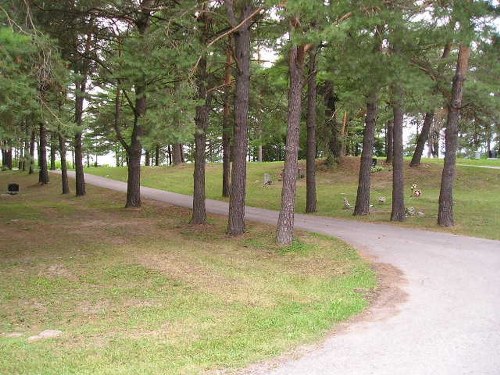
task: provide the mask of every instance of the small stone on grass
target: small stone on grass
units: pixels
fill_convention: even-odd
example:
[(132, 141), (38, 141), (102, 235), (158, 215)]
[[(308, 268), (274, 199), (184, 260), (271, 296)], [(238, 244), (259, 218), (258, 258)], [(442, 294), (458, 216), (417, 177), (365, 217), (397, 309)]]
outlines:
[(52, 338), (54, 338), (62, 335), (63, 332), (59, 330), (45, 330), (34, 336), (30, 336), (28, 339), (28, 342), (34, 342), (40, 340)]

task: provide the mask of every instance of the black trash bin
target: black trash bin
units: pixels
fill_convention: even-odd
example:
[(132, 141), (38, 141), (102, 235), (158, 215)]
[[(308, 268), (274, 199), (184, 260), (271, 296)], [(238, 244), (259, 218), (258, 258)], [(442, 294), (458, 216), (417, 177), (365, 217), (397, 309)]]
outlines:
[(19, 184), (14, 183), (10, 183), (9, 185), (8, 183), (8, 193), (12, 195), (18, 194), (19, 192)]

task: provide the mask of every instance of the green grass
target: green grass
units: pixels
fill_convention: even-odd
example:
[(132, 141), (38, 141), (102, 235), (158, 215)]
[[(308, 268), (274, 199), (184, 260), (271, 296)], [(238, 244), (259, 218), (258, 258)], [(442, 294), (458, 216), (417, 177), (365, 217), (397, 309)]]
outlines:
[[(478, 166), (489, 166), (500, 167), (500, 159), (469, 159), (461, 158), (457, 160), (457, 164), (461, 166), (463, 165)], [(442, 165), (443, 161), (443, 159), (442, 159), (423, 158), (423, 162), (428, 163), (432, 163)]]
[[(325, 335), (336, 323), (362, 311), (368, 303), (364, 296), (375, 287), (376, 279), (371, 267), (343, 242), (317, 235), (301, 233), (291, 246), (283, 249), (274, 245), (274, 228), (250, 223), (248, 233), (236, 239), (225, 235), (225, 219), (213, 216), (206, 226), (189, 226), (189, 210), (147, 201), (141, 210), (122, 209), (125, 195), (89, 186), (87, 197), (60, 196), (58, 177), (51, 176), (53, 183), (43, 187), (35, 184), (36, 177), (12, 172), (0, 172), (0, 187), (14, 181), (21, 184), (21, 194), (16, 196), (0, 195), (0, 374), (196, 374), (221, 369), (232, 371), (256, 361), (278, 355), (302, 343), (312, 342)], [(46, 329), (59, 329), (64, 334), (57, 338), (28, 343), (28, 338)], [(20, 337), (8, 337), (8, 333), (19, 333)]]
[[(400, 225), (437, 230), (444, 230), (455, 233), (500, 240), (500, 171), (496, 169), (476, 168), (465, 166), (457, 166), (457, 177), (454, 192), (456, 226), (449, 229), (441, 229), (436, 225), (442, 164), (443, 160), (423, 159), (423, 164), (418, 168), (405, 168), (406, 206), (412, 206), (426, 215), (422, 218), (412, 217)], [(317, 176), (318, 214), (348, 219), (378, 222), (390, 222), (392, 173), (390, 167), (381, 162), (382, 170), (372, 174), (372, 183), (371, 196), (373, 205), (372, 214), (366, 217), (352, 217), (352, 211), (343, 209), (344, 196), (354, 205), (356, 196), (358, 174), (358, 158), (346, 158), (341, 165), (332, 169), (319, 162)], [(283, 162), (273, 163), (249, 163), (247, 169), (247, 205), (279, 210), (280, 206), (281, 186), (278, 177), (283, 167)], [(173, 167), (143, 167), (142, 172), (142, 185), (185, 194), (192, 194), (192, 164)], [(207, 198), (221, 200), (222, 168), (221, 164), (209, 164), (207, 168)], [(89, 168), (87, 172), (125, 181), (126, 175), (126, 168)], [(297, 202), (297, 212), (305, 212), (305, 179), (298, 181)], [(482, 160), (459, 159), (458, 164), (466, 163), (495, 166), (500, 165), (498, 160)], [(415, 182), (423, 193), (420, 198), (411, 197), (410, 187)], [(269, 173), (273, 176), (274, 184), (270, 186), (263, 186), (263, 173)], [(387, 199), (385, 204), (378, 203), (378, 198), (383, 196)]]

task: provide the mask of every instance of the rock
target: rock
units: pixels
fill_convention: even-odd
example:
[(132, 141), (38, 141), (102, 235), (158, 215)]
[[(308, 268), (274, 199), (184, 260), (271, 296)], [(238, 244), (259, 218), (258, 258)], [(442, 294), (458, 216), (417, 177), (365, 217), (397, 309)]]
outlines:
[(386, 197), (381, 196), (381, 197), (378, 198), (378, 203), (382, 204), (386, 203)]
[(417, 217), (421, 218), (425, 217), (425, 213), (422, 211), (418, 211), (416, 214)]
[(28, 342), (33, 342), (45, 339), (48, 339), (57, 337), (62, 336), (63, 332), (59, 330), (52, 330), (48, 329), (50, 330), (45, 330), (34, 336), (30, 336), (28, 339)]

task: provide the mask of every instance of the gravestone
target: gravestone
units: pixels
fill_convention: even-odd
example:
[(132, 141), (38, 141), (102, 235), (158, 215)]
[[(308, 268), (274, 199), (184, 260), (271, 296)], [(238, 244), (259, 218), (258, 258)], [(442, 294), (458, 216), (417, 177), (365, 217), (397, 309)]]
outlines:
[(270, 174), (269, 173), (265, 173), (264, 176), (264, 186), (269, 185), (273, 184), (272, 183), (272, 178)]
[(19, 184), (14, 183), (10, 183), (9, 185), (8, 183), (8, 193), (12, 195), (15, 195), (19, 193)]

